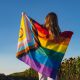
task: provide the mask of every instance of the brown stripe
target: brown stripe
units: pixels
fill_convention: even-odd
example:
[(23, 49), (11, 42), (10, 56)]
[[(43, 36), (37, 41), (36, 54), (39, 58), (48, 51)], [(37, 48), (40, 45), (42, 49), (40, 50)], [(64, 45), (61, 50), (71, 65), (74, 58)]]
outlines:
[(25, 49), (18, 52), (17, 51), (16, 57), (18, 57), (25, 54), (26, 53), (27, 54), (29, 50), (33, 49), (37, 49), (38, 48), (38, 44), (36, 43), (32, 46), (26, 47)]

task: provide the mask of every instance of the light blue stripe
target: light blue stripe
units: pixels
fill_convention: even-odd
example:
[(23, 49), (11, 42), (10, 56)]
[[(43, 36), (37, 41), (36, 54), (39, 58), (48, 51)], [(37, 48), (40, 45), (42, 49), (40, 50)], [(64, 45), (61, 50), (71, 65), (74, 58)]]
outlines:
[(24, 46), (22, 46), (19, 48), (18, 49), (19, 52), (23, 50), (27, 47), (32, 46), (36, 43), (32, 41), (33, 42), (30, 42)]

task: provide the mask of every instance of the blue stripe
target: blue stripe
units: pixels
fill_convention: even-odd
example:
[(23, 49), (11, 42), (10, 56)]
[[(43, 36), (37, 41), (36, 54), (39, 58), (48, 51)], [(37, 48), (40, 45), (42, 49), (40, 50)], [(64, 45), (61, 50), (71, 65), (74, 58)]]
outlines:
[[(53, 58), (52, 58), (48, 56), (44, 55), (42, 55), (46, 53), (41, 54), (43, 53), (39, 52), (39, 50), (33, 51), (35, 50), (31, 50), (28, 55), (28, 56), (36, 62), (37, 62), (46, 66), (50, 68), (58, 69), (60, 67), (61, 61), (55, 61), (53, 56)], [(55, 57), (57, 57), (56, 55)], [(57, 54), (57, 53), (56, 52), (56, 54)]]

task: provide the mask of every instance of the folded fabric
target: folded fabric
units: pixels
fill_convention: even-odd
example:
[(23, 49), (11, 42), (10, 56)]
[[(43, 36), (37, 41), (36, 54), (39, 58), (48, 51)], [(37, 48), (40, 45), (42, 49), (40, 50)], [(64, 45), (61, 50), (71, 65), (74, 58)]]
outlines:
[(69, 31), (65, 31), (60, 34), (60, 39), (52, 37), (53, 36), (49, 35), (49, 33), (47, 29), (41, 25), (36, 21), (31, 18), (28, 18), (24, 12), (22, 15), (22, 16), (20, 29), (18, 43), (17, 51), (17, 55), (16, 55), (18, 59), (19, 59), (30, 66), (32, 68), (38, 72), (48, 77), (50, 77), (54, 79), (55, 79), (56, 76), (60, 67), (61, 63), (61, 62), (66, 51), (72, 36), (73, 32)]

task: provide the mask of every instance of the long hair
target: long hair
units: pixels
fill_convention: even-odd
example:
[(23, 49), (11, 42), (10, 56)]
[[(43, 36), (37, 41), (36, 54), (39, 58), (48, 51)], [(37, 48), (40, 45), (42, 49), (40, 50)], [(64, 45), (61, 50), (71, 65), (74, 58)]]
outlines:
[(57, 37), (59, 37), (59, 35), (61, 32), (60, 28), (59, 28), (57, 15), (53, 12), (52, 12), (48, 14), (45, 19), (45, 23), (44, 26), (47, 27), (48, 26), (53, 34)]

